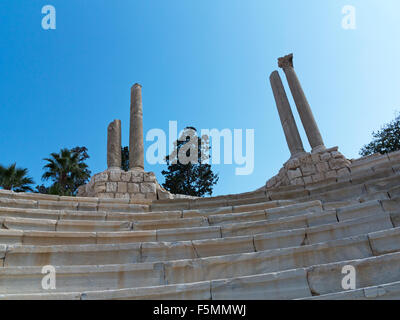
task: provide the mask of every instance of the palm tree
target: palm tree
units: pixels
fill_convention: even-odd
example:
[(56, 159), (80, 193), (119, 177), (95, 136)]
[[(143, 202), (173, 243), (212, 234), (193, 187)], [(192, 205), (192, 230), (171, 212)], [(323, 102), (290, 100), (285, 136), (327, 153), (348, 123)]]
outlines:
[(61, 195), (74, 195), (78, 187), (86, 182), (90, 176), (90, 172), (88, 169), (88, 165), (83, 161), (87, 158), (81, 152), (64, 148), (58, 153), (51, 153), (50, 158), (43, 159), (48, 162), (43, 168), (45, 172), (42, 176), (42, 180), (52, 180), (53, 184), (49, 189), (49, 193), (53, 193)]
[(27, 176), (29, 170), (25, 168), (16, 168), (16, 162), (7, 167), (0, 166), (0, 187), (4, 188), (4, 189), (18, 192), (22, 192), (33, 191), (33, 189), (28, 185), (35, 184), (32, 178)]

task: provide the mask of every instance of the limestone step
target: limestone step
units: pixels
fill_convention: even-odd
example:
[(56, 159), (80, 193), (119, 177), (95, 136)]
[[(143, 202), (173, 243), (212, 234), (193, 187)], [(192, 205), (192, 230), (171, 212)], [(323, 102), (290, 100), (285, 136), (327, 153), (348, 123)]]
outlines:
[[(266, 195), (264, 190), (260, 191), (241, 194), (216, 197), (212, 198), (201, 198), (194, 200), (183, 199), (173, 200), (164, 200), (154, 201), (151, 205), (151, 201), (139, 200), (117, 199), (104, 199), (92, 198), (55, 196), (32, 193), (17, 193), (4, 190), (0, 190), (0, 206), (9, 207), (29, 208), (40, 209), (68, 210), (91, 211), (112, 211), (135, 212), (142, 212), (155, 211), (163, 211), (192, 209), (213, 208), (232, 206), (249, 205), (264, 202), (270, 202), (274, 205)], [(282, 201), (288, 203), (291, 201)], [(136, 203), (141, 201), (144, 203)]]
[(217, 300), (224, 299), (228, 295), (230, 299), (287, 299), (311, 296), (306, 277), (306, 271), (303, 269), (294, 270), (262, 275), (251, 276), (229, 279), (180, 284), (176, 285), (167, 285), (147, 287), (108, 290), (88, 291), (69, 293), (50, 293), (48, 292), (28, 294), (0, 294), (0, 300), (6, 300), (75, 300), (77, 299), (88, 300), (173, 300), (177, 299), (184, 300)]
[(304, 298), (298, 300), (400, 300), (400, 281), (390, 283), (377, 285), (363, 288), (345, 291), (317, 296)]
[[(305, 267), (338, 261), (371, 257), (372, 253), (369, 243), (368, 237), (364, 235), (305, 246), (281, 249), (275, 249), (251, 253), (234, 254), (222, 256), (162, 262), (88, 266), (56, 266), (58, 289), (65, 291), (78, 291), (85, 287), (79, 287), (80, 283), (74, 281), (81, 278), (81, 273), (85, 272), (87, 279), (85, 285), (87, 285), (89, 280), (95, 285), (95, 289), (102, 289), (104, 275), (102, 271), (109, 270), (108, 274), (105, 278), (106, 288), (120, 289), (121, 288), (194, 282), (259, 274)], [(5, 293), (20, 292), (26, 288), (20, 286), (27, 286), (40, 276), (38, 267), (27, 266), (23, 267), (14, 266), (0, 268), (0, 292)], [(128, 283), (118, 283), (117, 287), (109, 287), (110, 281), (116, 277), (113, 273), (119, 273), (119, 277)], [(138, 248), (126, 248), (137, 254)], [(71, 279), (64, 287), (64, 279)], [(32, 292), (40, 292), (35, 285)], [(138, 284), (133, 286), (132, 281)], [(155, 284), (155, 279), (160, 282)], [(65, 261), (64, 257), (60, 261)]]
[(0, 197), (0, 207), (22, 208), (33, 209), (58, 210), (87, 211), (128, 212), (138, 213), (143, 212), (149, 212), (149, 205), (126, 203), (123, 202), (118, 199), (100, 199), (98, 204), (94, 202), (77, 202), (81, 200), (71, 201), (62, 201), (40, 200), (19, 199), (3, 197)]
[(21, 199), (12, 199), (0, 198), (0, 216), (11, 216), (14, 214), (19, 217), (39, 217), (57, 219), (62, 219), (66, 216), (72, 217), (75, 211), (77, 217), (85, 217), (91, 220), (100, 220), (104, 219), (111, 220), (119, 220), (123, 219), (134, 220), (147, 220), (164, 219), (168, 216), (182, 217), (203, 216), (213, 215), (221, 213), (241, 213), (278, 207), (294, 203), (290, 201), (267, 201), (263, 197), (262, 202), (219, 207), (189, 209), (185, 210), (179, 206), (179, 210), (154, 211), (150, 212), (145, 208), (139, 205), (114, 203), (101, 203), (96, 210), (84, 211), (88, 208), (78, 208), (78, 203), (68, 202), (52, 201), (50, 205), (48, 200), (45, 207), (40, 201)]
[(32, 300), (36, 301), (41, 300), (81, 300), (81, 293), (66, 293), (60, 292), (62, 293), (43, 293), (23, 294), (25, 293), (17, 294), (0, 294), (0, 300), (2, 301), (13, 300)]
[[(35, 266), (48, 264), (60, 266), (65, 265), (110, 264), (118, 264), (138, 262), (146, 262), (165, 261), (181, 259), (194, 259), (200, 257), (220, 256), (238, 253), (244, 253), (299, 246), (355, 236), (392, 228), (390, 217), (386, 215), (377, 215), (346, 221), (332, 225), (323, 225), (314, 227), (281, 231), (250, 236), (188, 241), (166, 242), (140, 242), (122, 245), (117, 243), (113, 244), (90, 244), (43, 246), (21, 245), (21, 242), (8, 246), (4, 266)], [(399, 236), (396, 231), (387, 230), (382, 233), (382, 241), (386, 240), (386, 235)], [(391, 251), (381, 252), (386, 253), (400, 250), (397, 246), (392, 244)], [(378, 237), (374, 233), (372, 237)]]
[[(81, 266), (69, 266), (55, 267), (56, 277), (56, 292), (70, 292), (83, 291), (90, 288), (107, 289), (112, 289), (134, 287), (154, 286), (164, 284), (162, 264), (142, 263), (138, 264), (113, 265)], [(41, 283), (44, 276), (42, 273), (42, 267), (5, 267), (0, 269), (0, 293), (32, 293), (45, 292)]]
[(383, 213), (384, 211), (381, 201), (377, 200), (374, 200), (365, 202), (336, 209), (337, 215), (340, 221), (363, 217), (375, 214)]
[(325, 211), (327, 212), (313, 213), (309, 213), (297, 216), (291, 216), (286, 218), (282, 218), (269, 221), (270, 220), (264, 220), (248, 222), (225, 224), (221, 225), (221, 229), (222, 237), (228, 237), (248, 235), (264, 233), (293, 229), (306, 228), (310, 226), (322, 225), (323, 224), (337, 223), (336, 211)]
[(400, 183), (400, 176), (399, 174), (395, 174), (395, 175), (378, 179), (370, 180), (366, 182), (365, 181), (365, 185), (367, 192), (371, 193), (382, 192), (387, 192), (393, 188), (399, 187)]
[[(322, 189), (320, 186), (310, 186), (306, 188), (310, 192), (309, 200), (316, 200), (318, 199), (324, 202), (328, 201), (333, 202), (333, 201), (356, 200), (358, 199), (362, 201), (375, 199), (384, 197), (388, 192), (383, 188), (379, 188), (379, 185), (385, 184), (400, 185), (400, 177), (399, 173), (395, 173), (390, 169), (389, 171), (385, 171), (379, 175), (375, 174), (375, 178), (371, 180), (371, 176), (363, 176), (356, 181), (351, 181), (351, 179), (355, 180), (355, 178), (349, 178), (349, 181), (338, 182), (330, 184)], [(368, 185), (364, 184), (368, 182)]]
[(349, 265), (353, 266), (356, 271), (356, 288), (360, 288), (374, 286), (387, 283), (400, 281), (400, 255), (397, 251), (396, 253), (387, 254), (380, 256), (376, 256), (368, 258), (345, 261), (311, 267), (308, 276), (310, 288), (314, 295), (322, 295), (331, 293), (335, 293), (343, 291), (341, 284), (341, 282), (344, 276), (341, 272), (344, 266)]
[[(168, 229), (175, 228), (197, 226), (218, 225), (229, 222), (252, 221), (270, 219), (289, 216), (298, 215), (308, 212), (320, 212), (322, 209), (321, 202), (317, 201), (303, 203), (250, 212), (240, 212), (244, 210), (256, 209), (265, 207), (265, 203), (259, 204), (255, 207), (243, 206), (233, 208), (234, 213), (224, 213), (221, 209), (218, 214), (209, 215), (207, 219), (205, 219), (202, 212), (196, 212), (196, 210), (186, 211), (171, 211), (156, 213), (133, 214), (129, 213), (78, 212), (68, 211), (59, 211), (32, 209), (0, 208), (0, 221), (5, 227), (10, 229), (45, 230), (65, 230), (65, 224), (69, 223), (71, 225), (66, 231), (74, 231), (74, 227), (79, 229), (76, 231), (97, 231), (91, 227), (91, 225), (100, 226), (110, 224), (118, 224), (114, 221), (119, 221), (127, 223), (133, 222), (132, 227), (135, 230)], [(149, 218), (162, 218), (153, 220)], [(57, 228), (61, 225), (63, 229)], [(142, 218), (148, 215), (145, 220)], [(82, 226), (79, 225), (81, 220)]]
[[(39, 221), (35, 228), (47, 228), (58, 231), (54, 232), (26, 231), (21, 233), (16, 230), (10, 230), (0, 229), (0, 243), (16, 244), (20, 243), (34, 245), (52, 245), (73, 244), (108, 243), (123, 243), (143, 241), (171, 241), (196, 240), (259, 234), (293, 229), (306, 228), (318, 225), (341, 222), (352, 218), (385, 213), (378, 202), (370, 202), (354, 206), (350, 206), (337, 216), (336, 211), (325, 211), (306, 213), (299, 215), (270, 220), (265, 220), (250, 222), (241, 222), (219, 226), (197, 227), (173, 229), (165, 229), (141, 231), (115, 232), (86, 232), (98, 228), (110, 228), (121, 227), (130, 229), (129, 222), (116, 222), (86, 221), (86, 224), (81, 221), (67, 220), (60, 220), (61, 228), (79, 229), (77, 235), (73, 232), (64, 232), (56, 225), (45, 220), (34, 219), (33, 223)], [(6, 225), (14, 227), (18, 222), (20, 228), (26, 228), (26, 223), (32, 223), (32, 220), (16, 219), (6, 218)], [(194, 223), (203, 223), (203, 220), (188, 220)], [(316, 231), (313, 236), (319, 236)], [(354, 214), (359, 210), (361, 214)], [(186, 219), (181, 219), (185, 224)]]
[(8, 246), (4, 260), (4, 267), (17, 266), (39, 266), (52, 265), (57, 266), (80, 265), (94, 265), (117, 264), (126, 264), (139, 262), (141, 255), (141, 248), (140, 243), (133, 243), (129, 244), (110, 244), (100, 245), (96, 244), (60, 246)]
[(5, 217), (7, 218), (0, 218), (0, 221), (6, 229), (21, 230), (55, 231), (79, 231), (83, 232), (104, 231), (124, 231), (133, 230), (144, 230), (182, 228), (208, 226), (209, 224), (207, 219), (203, 217), (155, 220), (131, 222), (129, 221), (105, 221), (83, 220), (59, 220), (45, 219), (23, 218)]
[(300, 203), (268, 209), (249, 212), (237, 213), (228, 213), (224, 214), (212, 215), (208, 216), (208, 219), (211, 225), (220, 225), (228, 223), (242, 222), (247, 221), (255, 221), (267, 219), (268, 220), (272, 220), (280, 218), (298, 215), (301, 215), (305, 213), (320, 212), (322, 211), (322, 203), (319, 201), (312, 201), (310, 202)]
[[(134, 213), (95, 211), (81, 211), (65, 210), (43, 209), (22, 208), (4, 207), (0, 207), (0, 217), (11, 217), (32, 218), (53, 219), (60, 220), (65, 219), (88, 220), (98, 220), (117, 221), (121, 220), (134, 221), (155, 220), (159, 220), (175, 218), (190, 217), (206, 216), (228, 213), (240, 213), (245, 214), (247, 210), (251, 211), (253, 209), (260, 210), (264, 210), (264, 208), (277, 207), (278, 202), (268, 202), (250, 206), (246, 205), (242, 206), (226, 207), (207, 209), (200, 209), (177, 211), (162, 211), (156, 212)], [(285, 206), (285, 202), (280, 204)]]
[(134, 243), (148, 241), (157, 241), (155, 230), (149, 231), (132, 231), (110, 232), (73, 232), (51, 231), (38, 231), (4, 230), (0, 229), (0, 243), (17, 244), (46, 246), (49, 245), (61, 245), (102, 244)]
[(182, 211), (151, 212), (141, 213), (105, 212), (107, 211), (77, 211), (65, 210), (31, 209), (0, 207), (0, 217), (38, 218), (40, 219), (69, 220), (87, 220), (110, 221), (135, 221), (158, 220), (175, 218), (175, 219), (183, 217)]
[[(292, 199), (300, 198), (314, 195), (317, 192), (322, 193), (326, 193), (326, 188), (322, 187), (325, 182), (321, 184), (317, 184), (312, 187), (280, 188), (276, 190), (259, 191), (236, 195), (190, 200), (185, 199), (156, 201), (152, 203), (150, 209), (149, 204), (134, 204), (124, 199), (107, 199), (72, 197), (62, 197), (47, 195), (23, 193), (16, 193), (0, 190), (0, 198), (3, 200), (9, 200), (7, 206), (16, 206), (30, 208), (48, 208), (64, 210), (100, 210), (104, 207), (108, 211), (114, 211), (122, 208), (124, 209), (119, 211), (130, 211), (132, 212), (153, 210), (157, 208), (164, 208), (168, 210), (175, 209), (183, 210), (185, 209), (208, 208), (226, 206), (234, 206), (242, 204), (248, 204), (261, 202), (269, 200)], [(377, 176), (376, 166), (371, 166), (369, 162), (387, 162), (387, 167), (390, 169), (393, 163), (398, 163), (397, 155), (388, 156), (384, 155), (382, 159), (388, 158), (389, 160), (364, 160), (361, 168), (359, 164), (353, 163), (350, 170), (353, 168), (353, 175), (358, 171), (364, 172), (365, 179), (370, 179)], [(343, 186), (336, 182), (326, 185), (333, 189), (342, 189)], [(353, 176), (352, 184), (362, 182), (356, 180)], [(389, 159), (390, 157), (395, 157), (395, 162)], [(341, 194), (346, 194), (346, 190), (342, 190)], [(359, 169), (355, 169), (358, 165)], [(353, 189), (358, 191), (358, 188)], [(395, 173), (397, 171), (391, 170)]]
[[(22, 218), (16, 217), (0, 217), (0, 221), (6, 229), (25, 230), (29, 230), (50, 231), (54, 230), (61, 231), (80, 231), (84, 232), (99, 231), (108, 231), (129, 230), (133, 228), (134, 230), (161, 229), (186, 228), (191, 226), (196, 227), (204, 226), (209, 224), (209, 220), (214, 221), (219, 218), (215, 216), (208, 220), (203, 217), (193, 217), (191, 218), (183, 218), (140, 221), (134, 222), (118, 220), (112, 221), (90, 220), (71, 220), (63, 219), (59, 220), (49, 219)], [(298, 210), (299, 217), (304, 212), (308, 212), (312, 213), (314, 209), (308, 209), (310, 204), (305, 204), (307, 205), (282, 207), (282, 214), (278, 209), (271, 213), (272, 218), (276, 213), (285, 216), (285, 210), (288, 215), (296, 213), (290, 213), (290, 211)], [(242, 216), (242, 220), (254, 220), (252, 213), (236, 214), (228, 215), (228, 220), (238, 215)], [(266, 219), (265, 214), (259, 215), (259, 212), (255, 212), (258, 218)], [(71, 217), (69, 213), (62, 218)], [(300, 210), (302, 206), (304, 210)]]
[[(182, 217), (186, 218), (203, 216), (204, 212), (195, 210), (185, 211), (174, 211), (160, 212), (142, 213), (138, 214), (132, 213), (83, 212), (46, 210), (34, 209), (4, 208), (0, 208), (0, 220), (5, 217), (28, 218), (36, 218), (40, 219), (53, 218), (48, 220), (85, 220), (108, 221), (116, 221), (137, 222), (149, 220), (147, 222), (142, 223), (143, 226), (153, 224), (157, 225), (158, 220), (167, 220), (159, 222), (161, 226), (164, 224), (168, 225), (175, 221), (179, 224), (178, 220)], [(261, 220), (265, 218), (262, 210), (251, 212), (231, 213), (232, 210), (229, 206), (229, 210), (223, 210), (226, 208), (220, 208), (219, 212), (211, 211), (212, 215), (208, 215), (208, 219), (211, 224), (219, 224), (237, 221), (248, 221)], [(314, 212), (321, 211), (321, 201), (312, 201), (297, 204), (278, 207), (271, 209), (265, 209), (265, 214), (267, 219), (272, 219), (275, 217), (282, 217), (295, 215), (299, 215), (307, 211)], [(362, 210), (364, 205), (369, 211), (375, 208), (368, 209), (368, 207), (374, 205), (379, 211), (379, 203), (377, 201), (361, 204), (357, 203), (354, 207), (353, 211)], [(339, 207), (336, 202), (331, 207), (327, 202), (323, 208)], [(344, 208), (339, 208), (340, 212), (345, 211), (349, 211), (352, 206), (348, 206)], [(238, 211), (250, 209), (250, 208), (239, 208)], [(141, 223), (137, 223), (138, 229), (142, 226)], [(37, 227), (41, 230), (48, 227)], [(345, 202), (342, 204), (349, 204), (349, 202)], [(54, 221), (50, 222), (54, 225)]]
[(117, 290), (97, 291), (91, 291), (83, 292), (81, 296), (82, 300), (113, 299), (169, 299), (181, 299), (186, 300), (190, 299), (205, 300), (238, 299), (247, 299), (251, 300), (260, 299), (290, 299), (298, 297), (311, 296), (306, 277), (306, 271), (302, 269), (281, 272), (243, 277), (232, 279), (226, 279), (175, 285), (169, 285), (146, 288), (137, 288)]
[(373, 167), (365, 168), (365, 170), (351, 171), (348, 176), (342, 176), (338, 179), (341, 181), (351, 180), (349, 181), (353, 184), (359, 184), (363, 183), (364, 184), (368, 182), (368, 181), (372, 181), (377, 179), (391, 177), (389, 176), (397, 175), (397, 172), (394, 170), (392, 165), (386, 163), (384, 164)]
[(306, 228), (293, 229), (274, 232), (254, 235), (254, 243), (257, 251), (262, 250), (273, 249), (298, 246), (306, 244), (312, 244), (325, 241), (335, 240), (358, 235), (365, 234), (376, 231), (385, 230), (393, 227), (389, 215), (385, 214), (386, 215), (377, 215), (345, 221), (334, 224), (328, 224)]
[[(343, 265), (354, 265), (357, 271), (357, 288), (367, 288), (386, 284), (395, 286), (400, 279), (399, 265), (400, 259), (400, 253), (395, 253), (376, 257), (344, 261), (284, 271), (247, 276), (173, 285), (165, 285), (119, 289), (110, 289), (117, 285), (118, 279), (102, 278), (102, 285), (111, 285), (107, 290), (93, 290), (63, 291), (54, 293), (44, 292), (32, 294), (28, 294), (34, 290), (41, 290), (40, 286), (36, 285), (37, 279), (24, 278), (26, 286), (23, 294), (19, 293), (13, 294), (9, 291), (0, 295), (1, 299), (59, 299), (165, 299), (212, 299), (216, 300), (225, 299), (291, 299), (311, 297), (311, 291), (318, 298), (330, 293), (340, 295), (342, 290), (341, 285), (343, 276), (341, 272)], [(64, 276), (59, 275), (61, 285), (66, 289), (73, 287), (72, 283), (77, 284), (73, 277), (69, 283)], [(113, 268), (120, 269), (119, 265), (103, 268), (102, 272), (106, 274)], [(377, 295), (375, 289), (366, 293), (370, 296), (381, 296), (382, 290)], [(82, 274), (75, 273), (79, 278)], [(132, 273), (132, 269), (125, 271)], [(127, 277), (123, 281), (128, 283)], [(87, 283), (93, 283), (83, 279)], [(18, 274), (19, 270), (13, 273)]]
[(358, 258), (364, 258), (373, 256), (366, 236), (359, 236), (351, 238), (304, 246), (278, 249), (274, 249), (252, 253), (235, 254), (215, 257), (210, 257), (188, 260), (181, 260), (164, 262), (165, 278), (168, 284), (188, 282), (194, 282), (217, 279), (225, 277), (235, 277), (259, 274), (286, 270), (309, 266), (313, 265)]
[[(272, 206), (276, 205), (269, 199), (283, 201), (284, 197), (278, 196), (272, 191), (268, 191), (271, 195), (258, 194), (257, 196), (247, 195), (240, 199), (241, 195), (235, 195), (238, 199), (227, 196), (223, 197), (208, 198), (193, 200), (167, 200), (155, 202), (151, 205), (129, 203), (129, 200), (119, 199), (106, 199), (51, 196), (47, 195), (23, 193), (10, 193), (0, 189), (0, 206), (6, 207), (61, 210), (98, 211), (147, 212), (150, 210), (154, 211), (158, 208), (164, 210), (180, 210), (209, 209), (223, 207), (249, 205), (268, 201)], [(335, 183), (329, 184), (325, 187), (316, 186), (303, 189), (299, 188), (287, 191), (278, 191), (283, 196), (287, 192), (290, 199), (290, 194), (294, 191), (311, 199), (318, 198), (331, 201), (338, 200), (337, 198), (355, 198), (364, 196), (368, 193), (377, 189), (372, 181), (368, 186), (350, 184), (346, 186), (346, 183)], [(399, 178), (398, 174), (393, 177), (381, 178), (380, 183), (387, 179), (391, 180), (394, 185)], [(347, 193), (351, 196), (346, 197)]]
[(358, 200), (345, 200), (341, 201), (337, 201), (325, 202), (327, 201), (322, 202), (322, 206), (323, 210), (328, 210), (337, 209), (343, 207), (354, 205), (356, 205), (360, 203)]
[(256, 234), (289, 229), (292, 228), (297, 228), (306, 227), (310, 225), (316, 225), (337, 222), (336, 212), (332, 211), (327, 212), (307, 213), (306, 214), (273, 220), (272, 221), (264, 220), (223, 224), (220, 226), (215, 226), (192, 228), (166, 229), (162, 230), (157, 230), (157, 241), (163, 241), (192, 240), (197, 240), (214, 238), (227, 237)]
[(266, 195), (264, 190), (260, 192), (256, 192), (234, 195), (222, 196), (206, 198), (201, 198), (193, 200), (184, 199), (164, 200), (160, 200), (154, 201), (151, 205), (151, 210), (154, 211), (182, 210), (200, 209), (224, 207), (234, 206), (247, 205), (255, 204), (265, 202), (269, 202), (269, 198)]
[(6, 229), (17, 230), (25, 230), (48, 231), (74, 231), (79, 232), (108, 231), (125, 231), (132, 230), (132, 223), (127, 221), (111, 221), (75, 220), (60, 220), (42, 219), (20, 218), (7, 217), (1, 222)]
[[(356, 269), (357, 273), (356, 281), (357, 287), (368, 287), (385, 283), (395, 282), (400, 280), (400, 271), (399, 267), (400, 257), (400, 253), (396, 253), (375, 257), (373, 257), (314, 266), (286, 271), (253, 276), (230, 278), (232, 279), (211, 281), (211, 295), (212, 299), (287, 299), (310, 297), (310, 295), (323, 294), (342, 291), (341, 284), (344, 275), (341, 272), (343, 265), (354, 265)], [(272, 285), (276, 288), (272, 293), (269, 291), (271, 284), (270, 282), (268, 287), (263, 280), (264, 277), (275, 278), (276, 282)], [(285, 273), (293, 275), (291, 285), (281, 281), (282, 277)], [(215, 282), (221, 283), (222, 287), (218, 295)], [(267, 290), (267, 294), (263, 293)]]
[(350, 170), (353, 172), (361, 171), (366, 170), (371, 170), (375, 166), (382, 166), (382, 164), (389, 165), (390, 165), (390, 161), (388, 156), (387, 155), (387, 154), (382, 155), (378, 154), (374, 154), (372, 155), (353, 160), (350, 166)]

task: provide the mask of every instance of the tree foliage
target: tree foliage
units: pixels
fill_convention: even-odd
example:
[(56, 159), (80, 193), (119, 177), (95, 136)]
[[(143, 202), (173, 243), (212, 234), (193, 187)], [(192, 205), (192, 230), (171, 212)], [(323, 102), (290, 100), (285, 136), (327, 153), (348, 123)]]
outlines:
[(27, 176), (28, 174), (28, 169), (24, 168), (17, 168), (15, 163), (8, 166), (9, 167), (4, 167), (0, 164), (0, 187), (1, 187), (7, 190), (11, 190), (17, 192), (22, 192), (33, 191), (32, 187), (29, 185), (34, 184), (33, 178)]
[(174, 194), (181, 194), (199, 197), (212, 194), (213, 186), (216, 185), (219, 179), (218, 174), (213, 173), (210, 164), (206, 163), (210, 156), (207, 152), (209, 149), (208, 137), (198, 137), (195, 128), (191, 127), (185, 128), (182, 136), (174, 144), (175, 148), (172, 154), (166, 157), (168, 168), (162, 172), (165, 178), (164, 188)]
[(379, 131), (372, 133), (373, 139), (371, 142), (363, 147), (360, 152), (360, 155), (365, 156), (370, 155), (375, 153), (379, 153), (383, 154), (395, 151), (400, 150), (400, 113), (396, 118), (389, 123), (385, 124)]
[(91, 173), (88, 168), (88, 166), (85, 162), (89, 157), (86, 147), (76, 147), (72, 149), (64, 148), (58, 153), (51, 153), (49, 158), (43, 159), (48, 162), (43, 168), (45, 171), (41, 179), (45, 181), (51, 180), (52, 184), (50, 187), (38, 186), (36, 188), (38, 192), (61, 195), (67, 195), (72, 196), (76, 194), (78, 187), (88, 182)]
[(125, 171), (128, 171), (129, 169), (129, 150), (127, 146), (123, 147), (121, 147), (121, 169)]

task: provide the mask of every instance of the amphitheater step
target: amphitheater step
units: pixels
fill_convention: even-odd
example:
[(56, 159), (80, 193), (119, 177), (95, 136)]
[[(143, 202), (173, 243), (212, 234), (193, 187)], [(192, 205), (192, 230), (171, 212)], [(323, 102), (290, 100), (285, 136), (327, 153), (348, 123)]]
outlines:
[[(387, 229), (392, 227), (388, 215), (377, 215), (348, 221), (334, 225), (289, 230), (251, 236), (243, 236), (227, 238), (188, 241), (168, 242), (145, 242), (122, 245), (117, 243), (108, 245), (97, 244), (46, 246), (13, 245), (8, 247), (4, 266), (36, 266), (48, 264), (57, 265), (118, 264), (140, 262), (166, 261), (180, 259), (192, 259), (200, 257), (222, 256), (237, 253), (244, 253), (299, 246), (364, 234), (374, 231)], [(371, 234), (370, 240), (375, 242), (371, 245), (376, 252), (382, 251), (380, 243), (386, 240), (389, 235), (391, 239), (398, 236), (398, 229), (393, 229), (397, 232), (389, 230)], [(386, 249), (385, 253), (400, 250), (393, 244), (390, 250)], [(375, 243), (379, 242), (379, 248), (375, 248)]]
[[(244, 235), (255, 235), (254, 242), (265, 248), (274, 248), (280, 245), (299, 245), (306, 240), (305, 244), (337, 239), (354, 235), (392, 228), (391, 217), (386, 213), (380, 213), (357, 219), (338, 221), (334, 212), (317, 212), (270, 221), (260, 221), (252, 223), (239, 223), (212, 227), (197, 227), (174, 229), (146, 230), (145, 231), (95, 232), (29, 231), (0, 229), (0, 243), (11, 244), (40, 245), (58, 245), (83, 244), (130, 243), (156, 241), (176, 241), (210, 239), (215, 239), (215, 246), (221, 238), (229, 238), (233, 237), (227, 231), (233, 232), (236, 237)], [(236, 250), (235, 246), (228, 250)]]
[[(275, 249), (251, 253), (232, 254), (223, 256), (161, 262), (112, 265), (82, 266), (63, 266), (57, 267), (57, 276), (58, 288), (68, 291), (78, 291), (82, 289), (80, 282), (76, 282), (84, 272), (86, 276), (85, 281), (86, 285), (90, 282), (100, 290), (104, 284), (109, 288), (118, 289), (122, 288), (169, 284), (174, 284), (204, 281), (229, 277), (236, 277), (280, 271), (339, 261), (371, 257), (372, 253), (367, 235), (292, 248)], [(0, 268), (0, 293), (8, 293), (17, 292), (22, 289), (21, 286), (28, 286), (42, 278), (39, 268), (30, 266), (26, 267), (14, 266)], [(131, 255), (138, 257), (138, 247), (127, 247), (125, 249), (130, 250), (129, 255), (123, 259), (129, 259)], [(56, 255), (60, 262), (66, 261), (68, 255)], [(11, 261), (21, 260), (17, 250), (16, 256), (11, 257)], [(111, 286), (110, 281), (117, 278), (121, 281)], [(104, 270), (107, 270), (107, 278), (103, 284)], [(36, 288), (31, 288), (37, 292), (38, 284), (36, 284)], [(44, 258), (42, 262), (49, 262)], [(159, 283), (154, 283), (156, 278)], [(118, 258), (118, 254), (114, 257)]]
[(81, 220), (58, 220), (42, 219), (20, 218), (7, 217), (3, 219), (3, 224), (6, 229), (21, 230), (51, 231), (79, 231), (83, 232), (104, 231), (127, 231), (132, 229), (132, 222), (116, 221), (103, 221)]
[[(398, 299), (400, 273), (398, 268), (400, 257), (399, 253), (356, 260), (352, 260), (284, 271), (232, 278), (174, 285), (166, 285), (134, 288), (99, 290), (88, 290), (54, 293), (44, 292), (32, 294), (8, 293), (0, 294), (0, 299), (6, 300), (19, 299), (150, 299), (211, 299), (215, 300), (226, 299), (247, 299), (251, 300), (262, 299), (354, 299), (362, 298), (375, 299)], [(363, 288), (351, 291), (344, 291), (341, 287), (342, 274), (341, 270), (344, 265), (352, 265), (356, 267), (357, 273), (357, 287)]]
[(400, 281), (396, 282), (374, 286), (341, 292), (328, 294), (300, 299), (298, 300), (400, 300)]

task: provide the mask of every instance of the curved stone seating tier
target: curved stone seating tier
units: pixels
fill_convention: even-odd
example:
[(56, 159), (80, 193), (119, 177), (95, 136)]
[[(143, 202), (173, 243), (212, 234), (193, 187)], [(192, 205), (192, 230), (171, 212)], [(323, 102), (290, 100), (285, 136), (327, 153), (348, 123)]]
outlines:
[[(2, 281), (2, 284), (8, 286), (9, 293), (0, 295), (1, 299), (48, 299), (57, 298), (67, 299), (151, 299), (243, 299), (243, 295), (248, 299), (292, 299), (326, 295), (343, 291), (341, 284), (343, 266), (351, 264), (359, 270), (357, 280), (357, 287), (363, 288), (396, 282), (400, 280), (400, 274), (398, 268), (400, 257), (399, 252), (383, 255), (317, 265), (313, 266), (263, 274), (220, 279), (174, 285), (161, 285), (141, 286), (141, 280), (134, 277), (135, 272), (145, 275), (148, 283), (160, 281), (158, 271), (143, 267), (137, 268), (117, 265), (98, 268), (98, 277), (95, 285), (107, 287), (107, 290), (90, 290), (93, 279), (85, 277), (85, 272), (89, 272), (90, 267), (81, 266), (79, 270), (68, 269), (58, 270), (63, 275), (59, 278), (65, 285), (66, 292), (54, 293), (37, 293), (33, 295), (26, 294), (38, 287), (36, 283), (41, 269), (30, 267), (24, 271), (17, 268), (7, 274), (3, 273), (1, 278), (12, 279), (16, 281)], [(111, 286), (122, 283), (135, 286), (122, 289), (112, 289)], [(12, 294), (13, 289), (17, 291), (20, 285), (19, 291), (24, 290), (24, 294), (16, 293)], [(85, 290), (72, 291), (72, 288), (85, 287)], [(131, 277), (127, 276), (132, 273)]]
[[(105, 228), (130, 229), (134, 225), (129, 222), (115, 222), (67, 220), (53, 221), (58, 225), (50, 224), (52, 229), (47, 232), (32, 230), (32, 225), (37, 228), (50, 225), (47, 220), (35, 219), (4, 218), (3, 225), (10, 226), (16, 228), (27, 227), (31, 228), (19, 231), (10, 229), (0, 229), (0, 238), (2, 243), (6, 243), (40, 244), (33, 239), (50, 244), (68, 244), (75, 239), (87, 238), (84, 243), (104, 243), (103, 238), (110, 240), (114, 237), (114, 243), (143, 241), (143, 237), (147, 237), (151, 241), (164, 241), (195, 240), (248, 235), (301, 228), (306, 228), (324, 224), (335, 224), (346, 220), (378, 214), (389, 219), (389, 212), (385, 212), (380, 201), (375, 200), (369, 202), (353, 205), (335, 210), (321, 210), (318, 203), (313, 207), (309, 207), (312, 203), (302, 204), (305, 211), (294, 212), (289, 210), (292, 206), (283, 207), (277, 218), (275, 214), (279, 211), (274, 210), (269, 218), (268, 212), (262, 215), (249, 216), (260, 220), (246, 222), (228, 223), (215, 226), (194, 227), (176, 226), (170, 229), (144, 230), (136, 230), (128, 232), (102, 232)], [(78, 232), (84, 229), (97, 229), (97, 232)], [(194, 220), (194, 222), (206, 223), (202, 217), (202, 220)], [(180, 221), (186, 222), (188, 220), (183, 217)], [(76, 232), (64, 229), (74, 228)], [(390, 211), (391, 216), (398, 213)], [(57, 232), (50, 232), (56, 228)], [(386, 203), (393, 201), (389, 199)], [(307, 210), (316, 210), (316, 212), (311, 211)]]
[[(0, 299), (399, 299), (400, 293), (400, 151), (386, 155), (374, 155), (351, 161), (349, 170), (341, 170), (340, 175), (311, 184), (273, 188), (261, 188), (253, 192), (209, 198), (164, 200), (139, 200), (66, 197), (0, 190)], [(342, 267), (349, 264), (357, 268), (356, 290), (344, 291), (341, 286)], [(57, 285), (55, 290), (42, 290), (42, 268), (46, 265), (52, 265), (56, 268)]]
[[(375, 215), (369, 217), (351, 220), (333, 225), (325, 225), (307, 228), (288, 230), (255, 235), (202, 240), (167, 242), (149, 242), (118, 244), (90, 244), (45, 246), (11, 245), (0, 247), (0, 257), (2, 257), (4, 266), (39, 266), (49, 264), (59, 266), (67, 265), (110, 264), (118, 264), (142, 262), (159, 262), (180, 259), (192, 259), (215, 256), (221, 256), (238, 253), (246, 253), (293, 247), (300, 247), (354, 236), (363, 235), (375, 231), (386, 230), (392, 227), (389, 215)], [(399, 229), (395, 228), (392, 233), (385, 233), (384, 236), (400, 237)], [(393, 248), (397, 248), (397, 244), (393, 244)]]

